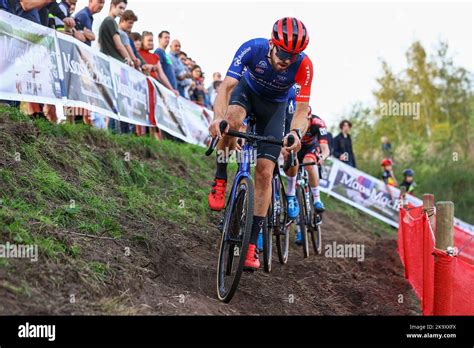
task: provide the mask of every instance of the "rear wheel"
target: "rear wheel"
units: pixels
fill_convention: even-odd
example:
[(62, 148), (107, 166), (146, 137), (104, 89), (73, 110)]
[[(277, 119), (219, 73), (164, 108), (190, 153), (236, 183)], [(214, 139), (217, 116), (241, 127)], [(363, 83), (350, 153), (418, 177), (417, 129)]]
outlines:
[(306, 225), (307, 209), (305, 201), (304, 188), (298, 185), (297, 190), (297, 197), (300, 210), (296, 226), (297, 232), (301, 232), (302, 241), (302, 245), (304, 258), (309, 257), (309, 246)]
[(224, 223), (219, 254), (217, 274), (217, 292), (219, 300), (228, 303), (232, 298), (238, 286), (242, 273), (249, 244), (252, 225), (254, 195), (252, 182), (250, 178), (243, 177), (238, 183), (234, 200), (230, 201), (225, 213)]

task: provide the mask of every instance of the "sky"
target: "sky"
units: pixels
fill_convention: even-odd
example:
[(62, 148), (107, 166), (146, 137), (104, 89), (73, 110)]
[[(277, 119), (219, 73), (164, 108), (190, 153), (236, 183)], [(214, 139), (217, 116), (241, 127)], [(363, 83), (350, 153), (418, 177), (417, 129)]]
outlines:
[[(377, 88), (376, 79), (381, 73), (381, 59), (386, 60), (396, 73), (406, 66), (405, 53), (412, 42), (419, 39), (429, 54), (434, 52), (440, 40), (447, 41), (455, 63), (472, 71), (474, 67), (473, 56), (474, 7), (471, 1), (451, 2), (363, 2), (353, 1), (339, 2), (243, 0), (239, 1), (173, 1), (129, 0), (127, 8), (133, 10), (138, 17), (134, 32), (151, 31), (155, 34), (155, 45), (157, 45), (157, 34), (162, 30), (170, 31), (172, 39), (180, 39), (183, 50), (201, 66), (207, 77), (206, 83), (211, 82), (213, 72), (218, 71), (224, 75), (238, 47), (247, 40), (258, 37), (270, 38), (272, 24), (281, 17), (295, 16), (304, 22), (310, 34), (310, 41), (306, 52), (313, 61), (314, 71), (311, 98), (311, 105), (316, 114), (320, 115), (331, 126), (337, 124), (354, 103), (360, 102), (370, 105), (374, 103), (373, 92)], [(95, 16), (94, 30), (97, 34), (101, 20), (108, 14), (110, 1), (107, 0), (103, 11)], [(78, 0), (78, 10), (87, 5), (88, 0)]]

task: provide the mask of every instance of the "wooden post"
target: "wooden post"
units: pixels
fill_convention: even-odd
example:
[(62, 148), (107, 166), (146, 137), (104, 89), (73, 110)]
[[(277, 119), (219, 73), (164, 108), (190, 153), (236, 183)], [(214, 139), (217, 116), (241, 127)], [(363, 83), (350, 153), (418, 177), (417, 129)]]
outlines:
[(434, 195), (432, 194), (424, 194), (423, 197), (423, 211), (428, 214), (429, 221), (432, 229), (434, 229), (434, 221), (435, 217), (434, 212)]
[[(454, 260), (452, 256), (435, 257), (434, 274), (433, 305), (433, 315), (452, 315), (452, 297)], [(453, 202), (438, 202), (436, 205), (436, 249), (449, 254), (452, 251), (454, 235), (454, 206)]]
[(409, 207), (408, 206), (406, 198), (406, 187), (404, 186), (403, 185), (400, 189), (400, 202), (401, 206), (405, 209)]
[(452, 247), (454, 245), (453, 241), (454, 237), (454, 202), (437, 202), (436, 205), (436, 248), (444, 251), (448, 250), (448, 247)]

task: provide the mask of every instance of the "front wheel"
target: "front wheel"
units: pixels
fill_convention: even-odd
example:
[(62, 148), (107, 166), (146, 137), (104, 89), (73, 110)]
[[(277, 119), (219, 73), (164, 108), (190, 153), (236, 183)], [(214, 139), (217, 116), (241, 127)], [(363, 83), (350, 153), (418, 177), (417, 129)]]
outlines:
[(242, 273), (249, 244), (253, 217), (253, 208), (254, 196), (253, 185), (251, 179), (244, 177), (239, 181), (234, 198), (226, 208), (223, 230), (219, 254), (217, 274), (217, 293), (219, 300), (228, 303), (232, 298), (238, 286)]
[(276, 244), (278, 257), (281, 264), (285, 264), (288, 262), (289, 250), (290, 233), (289, 232), (290, 228), (287, 227), (288, 221), (288, 206), (285, 191), (283, 185), (280, 180), (277, 190), (279, 190), (278, 200), (275, 201), (278, 206), (278, 210), (275, 214), (275, 221), (277, 225), (275, 229)]
[(307, 231), (306, 226), (306, 222), (307, 210), (305, 200), (305, 195), (304, 188), (298, 185), (297, 190), (297, 198), (300, 210), (299, 217), (298, 215), (296, 227), (297, 231), (301, 233), (302, 241), (303, 252), (304, 258), (309, 258), (309, 247)]
[(312, 195), (310, 197), (311, 212), (312, 210), (311, 217), (310, 231), (311, 239), (314, 251), (319, 255), (322, 251), (322, 240), (321, 227), (322, 219), (321, 214), (316, 212), (314, 208), (314, 201)]

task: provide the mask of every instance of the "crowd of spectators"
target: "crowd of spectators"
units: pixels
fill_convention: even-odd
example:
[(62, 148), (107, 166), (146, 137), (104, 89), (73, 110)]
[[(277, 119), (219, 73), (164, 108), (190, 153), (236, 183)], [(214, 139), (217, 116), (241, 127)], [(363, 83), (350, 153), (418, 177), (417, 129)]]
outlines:
[[(171, 33), (164, 29), (156, 36), (158, 44), (155, 50), (154, 35), (151, 31), (145, 31), (141, 34), (133, 31), (134, 24), (139, 20), (133, 10), (127, 9), (128, 0), (111, 0), (108, 16), (102, 21), (98, 33), (93, 32), (94, 15), (104, 10), (105, 0), (90, 0), (86, 7), (76, 12), (76, 6), (77, 0), (63, 0), (59, 2), (52, 0), (0, 0), (0, 9), (14, 14), (41, 25), (50, 27), (69, 35), (90, 46), (97, 41), (101, 52), (120, 61), (141, 72), (156, 79), (176, 95), (188, 99), (201, 106), (212, 109), (222, 78), (220, 73), (214, 73), (212, 82), (209, 87), (205, 89), (205, 75), (197, 62), (181, 50), (181, 42), (177, 39), (171, 40)], [(134, 133), (138, 135), (151, 134), (159, 138), (161, 133), (147, 127), (135, 126), (93, 113), (81, 108), (65, 108), (65, 114), (69, 122), (81, 122), (101, 128), (107, 128), (116, 133)], [(57, 122), (56, 111), (54, 105), (43, 105), (35, 103), (24, 103), (24, 110), (33, 117), (43, 117), (53, 122)], [(9, 101), (0, 102), (18, 107), (20, 103)]]

